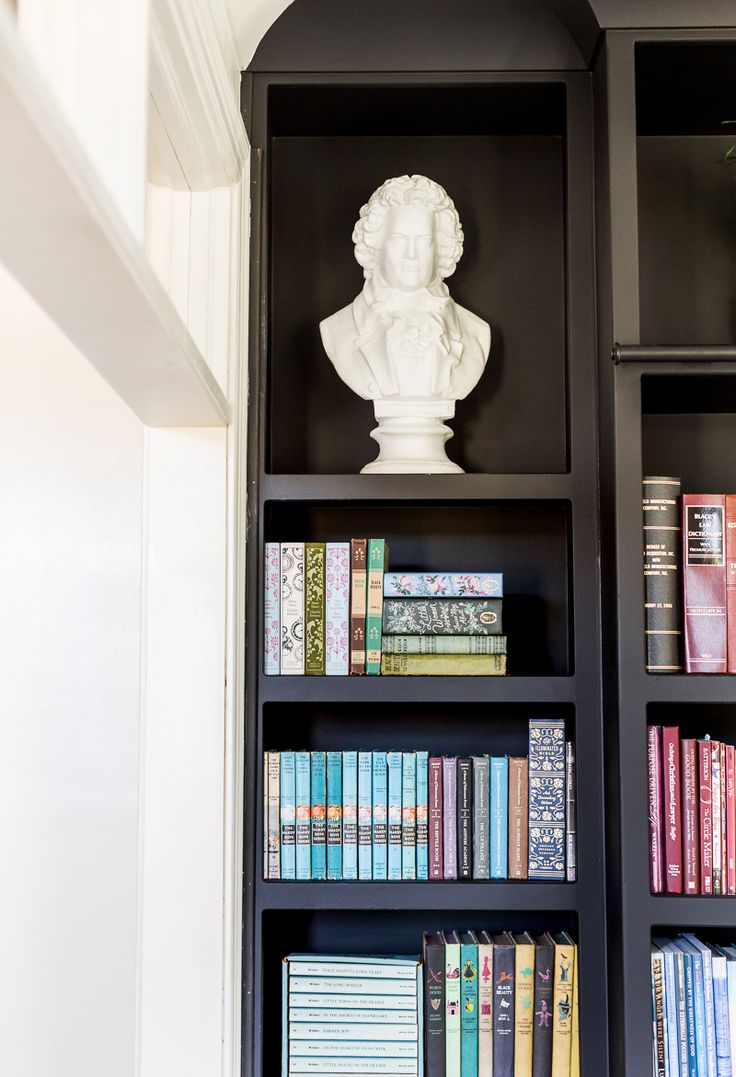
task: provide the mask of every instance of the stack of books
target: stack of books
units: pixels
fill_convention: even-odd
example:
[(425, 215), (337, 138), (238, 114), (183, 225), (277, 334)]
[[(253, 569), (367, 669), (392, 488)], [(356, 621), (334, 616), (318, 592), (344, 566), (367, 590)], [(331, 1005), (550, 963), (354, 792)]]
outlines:
[(732, 1075), (736, 1064), (736, 946), (713, 944), (699, 940), (695, 935), (684, 933), (674, 939), (653, 938), (651, 949), (651, 975), (653, 1042), (653, 1072), (656, 1077), (678, 1077), (685, 1073)]
[(264, 753), (264, 826), (263, 871), (265, 879), (354, 881), (505, 880), (575, 881), (576, 875), (575, 745), (566, 740), (562, 718), (529, 721), (529, 756), (519, 757), (479, 755), (464, 757), (434, 755), (427, 751), (276, 751)]
[(347, 1074), (419, 1077), (422, 1071), (422, 967), (417, 957), (331, 956), (292, 953), (283, 960), (283, 994), (282, 1077), (294, 1074)]
[(425, 935), (423, 946), (424, 969), (426, 1077), (462, 1077), (469, 1075), (544, 1077), (580, 1077), (578, 1002), (578, 947), (567, 933), (538, 935), (501, 933), (444, 931)]
[(648, 786), (650, 889), (652, 893), (736, 896), (736, 750), (733, 745), (706, 738), (700, 739), (680, 738), (679, 729), (673, 726), (649, 726), (647, 730), (648, 744)]

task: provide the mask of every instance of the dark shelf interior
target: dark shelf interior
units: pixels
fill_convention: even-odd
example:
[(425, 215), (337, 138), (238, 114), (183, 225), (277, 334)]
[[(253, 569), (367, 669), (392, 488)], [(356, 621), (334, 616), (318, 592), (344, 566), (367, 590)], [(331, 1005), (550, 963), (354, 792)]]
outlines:
[(732, 703), (693, 703), (663, 702), (651, 703), (647, 708), (647, 724), (679, 726), (681, 738), (703, 738), (708, 735), (717, 740), (732, 744), (736, 743), (736, 700)]

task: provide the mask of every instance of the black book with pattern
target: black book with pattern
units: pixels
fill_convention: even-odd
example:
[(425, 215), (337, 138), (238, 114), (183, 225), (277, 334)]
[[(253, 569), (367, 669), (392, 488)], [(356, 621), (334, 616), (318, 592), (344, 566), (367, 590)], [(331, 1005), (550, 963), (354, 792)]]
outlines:
[(643, 520), (643, 561), (645, 600), (646, 672), (659, 673), (682, 673), (681, 558), (680, 479), (666, 476), (644, 476), (642, 498)]

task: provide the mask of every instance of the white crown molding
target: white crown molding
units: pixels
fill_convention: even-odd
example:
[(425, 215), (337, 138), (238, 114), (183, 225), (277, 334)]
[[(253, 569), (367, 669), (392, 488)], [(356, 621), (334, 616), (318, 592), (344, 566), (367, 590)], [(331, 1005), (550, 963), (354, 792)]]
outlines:
[[(228, 14), (222, 0), (151, 0), (149, 88), (153, 103), (162, 123), (153, 138), (167, 138), (180, 168), (165, 178), (168, 186), (201, 190), (238, 183), (249, 149), (239, 109), (239, 64)], [(160, 184), (164, 178), (160, 174), (161, 162), (170, 159), (170, 149), (162, 145), (159, 152), (154, 148), (158, 172), (154, 180)]]

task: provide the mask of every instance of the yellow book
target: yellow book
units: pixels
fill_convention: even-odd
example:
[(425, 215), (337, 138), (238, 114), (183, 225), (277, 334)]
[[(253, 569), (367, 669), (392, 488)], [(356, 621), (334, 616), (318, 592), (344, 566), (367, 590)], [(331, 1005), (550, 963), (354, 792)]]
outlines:
[(579, 953), (576, 945), (574, 956), (573, 989), (573, 1005), (571, 1039), (571, 1050), (570, 1077), (580, 1077), (580, 1057), (579, 1024)]
[(555, 947), (555, 960), (553, 1012), (552, 1061), (552, 1077), (570, 1077), (572, 1032), (573, 995), (575, 964), (575, 944), (565, 931), (553, 936)]
[(514, 1047), (514, 1077), (529, 1077), (532, 1071), (532, 1061), (534, 1006), (533, 1007), (535, 955), (534, 940), (527, 932), (513, 936), (515, 947), (515, 1024)]

